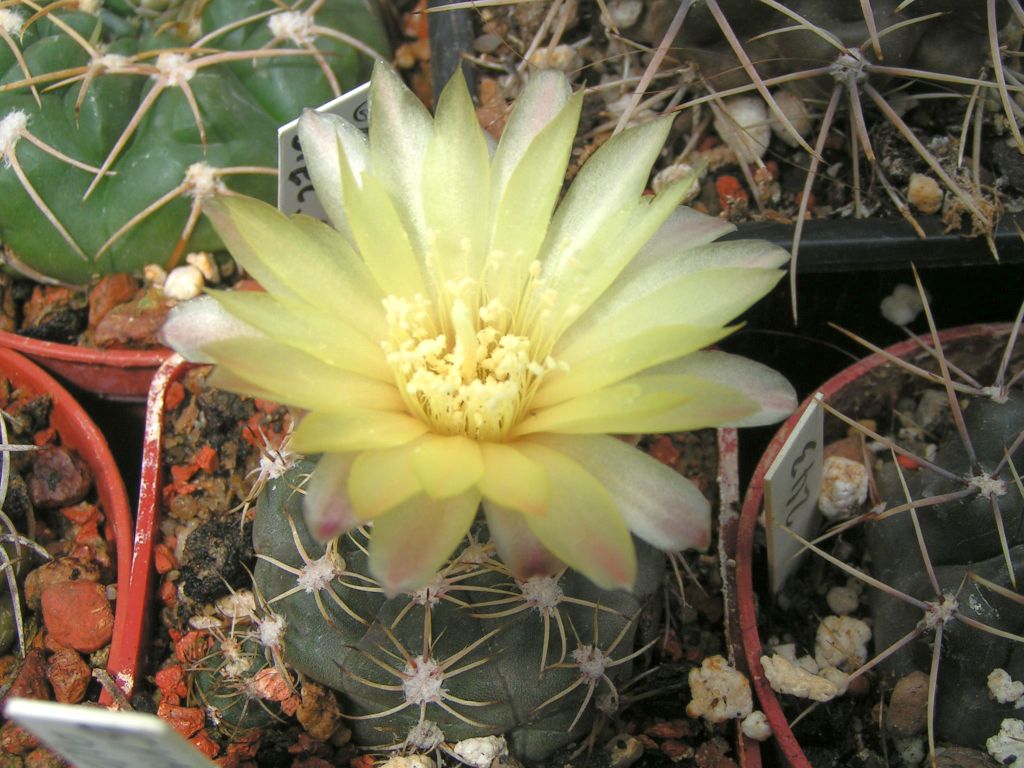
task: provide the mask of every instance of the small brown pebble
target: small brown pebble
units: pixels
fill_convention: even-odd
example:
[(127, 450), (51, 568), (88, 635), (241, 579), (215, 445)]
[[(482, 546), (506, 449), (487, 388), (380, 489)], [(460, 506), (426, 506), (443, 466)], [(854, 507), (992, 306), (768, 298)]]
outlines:
[(908, 202), (923, 214), (932, 214), (938, 212), (942, 205), (943, 197), (943, 190), (937, 181), (930, 176), (918, 173), (913, 173), (909, 181), (907, 195)]
[(93, 340), (98, 347), (127, 347), (148, 345), (156, 342), (156, 336), (165, 319), (169, 309), (160, 292), (156, 290), (150, 290), (131, 302), (119, 305), (108, 312), (94, 329)]
[(121, 272), (102, 277), (89, 292), (88, 303), (89, 307), (88, 322), (89, 329), (93, 330), (97, 325), (115, 306), (132, 301), (139, 288), (139, 282), (129, 274)]
[(110, 642), (113, 629), (114, 617), (103, 586), (92, 582), (74, 581), (51, 585), (43, 591), (41, 601), (44, 623), (48, 632), (61, 644), (84, 653), (92, 653)]
[(24, 589), (24, 598), (31, 609), (38, 612), (40, 605), (41, 594), (47, 587), (57, 583), (72, 581), (83, 581), (98, 582), (100, 575), (98, 567), (92, 563), (86, 563), (66, 557), (62, 557), (50, 561), (31, 571), (26, 577)]
[(322, 686), (311, 683), (305, 683), (301, 690), (301, 703), (296, 713), (297, 719), (314, 739), (321, 741), (328, 741), (341, 724), (341, 712), (333, 693)]
[(59, 756), (44, 747), (39, 747), (25, 756), (24, 763), (25, 768), (65, 768), (70, 765)]
[(31, 732), (16, 724), (12, 721), (7, 721), (0, 729), (0, 752), (11, 755), (24, 755), (39, 746), (39, 741)]
[(186, 738), (190, 738), (199, 732), (205, 721), (205, 716), (203, 710), (195, 707), (184, 707), (161, 702), (157, 711), (157, 715)]
[(32, 649), (27, 652), (19, 667), (14, 681), (4, 698), (27, 698), (39, 700), (49, 700), (51, 695), (45, 672), (45, 661), (43, 652), (37, 649)]
[(730, 749), (728, 742), (721, 737), (717, 736), (699, 746), (694, 757), (695, 763), (698, 768), (738, 768), (737, 764), (730, 758), (726, 756)]
[(688, 721), (682, 720), (672, 720), (659, 722), (645, 729), (643, 733), (656, 738), (684, 738), (691, 735), (691, 729)]
[(885, 716), (885, 724), (888, 731), (897, 736), (908, 737), (923, 732), (927, 725), (927, 706), (929, 683), (928, 675), (920, 671), (914, 671), (899, 680), (893, 690)]
[(75, 704), (79, 703), (84, 699), (86, 691), (91, 680), (91, 672), (90, 668), (76, 651), (70, 648), (65, 648), (56, 652), (50, 657), (46, 672), (47, 677), (53, 689), (55, 700), (61, 703)]
[(676, 739), (668, 739), (660, 744), (660, 751), (673, 761), (676, 761), (695, 756), (693, 747), (683, 742)]
[(73, 452), (60, 447), (47, 447), (34, 455), (31, 470), (26, 479), (30, 498), (34, 506), (44, 509), (49, 509), (72, 505), (84, 499), (92, 486), (92, 478), (84, 461)]

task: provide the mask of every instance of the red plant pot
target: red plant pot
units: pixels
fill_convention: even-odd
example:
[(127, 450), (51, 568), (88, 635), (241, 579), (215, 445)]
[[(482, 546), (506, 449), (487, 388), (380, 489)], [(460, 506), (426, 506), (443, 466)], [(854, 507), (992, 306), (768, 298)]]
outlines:
[[(126, 628), (132, 620), (126, 598), (130, 594), (129, 579), (131, 568), (132, 518), (125, 486), (105, 438), (80, 405), (54, 378), (17, 352), (0, 347), (0, 374), (8, 378), (17, 387), (24, 387), (32, 392), (50, 394), (53, 404), (50, 422), (60, 435), (63, 445), (76, 451), (91, 471), (100, 504), (106, 517), (105, 536), (113, 548), (117, 567), (117, 589), (119, 598), (116, 603), (114, 628), (107, 670), (114, 680), (120, 683), (130, 674), (134, 674), (135, 667), (128, 658)], [(104, 691), (100, 703), (110, 704), (110, 696)]]
[(146, 396), (152, 379), (160, 365), (172, 353), (168, 349), (138, 350), (105, 350), (39, 340), (0, 330), (0, 346), (16, 350), (79, 388), (106, 398), (121, 400), (141, 400)]
[[(759, 462), (746, 492), (735, 535), (735, 571), (726, 575), (735, 578), (736, 616), (749, 677), (774, 735), (775, 744), (786, 764), (795, 768), (813, 768), (789, 725), (776, 694), (766, 679), (760, 660), (764, 650), (758, 628), (753, 576), (754, 539), (763, 505), (765, 474), (813, 398), (813, 392), (778, 430)], [(815, 390), (823, 394), (826, 402), (831, 401), (867, 374), (889, 362), (883, 355), (876, 353), (861, 360), (838, 373)], [(982, 324), (951, 329), (939, 333), (942, 345), (973, 337), (982, 337), (1006, 332), (1010, 326), (1003, 324)], [(888, 347), (885, 352), (902, 359), (920, 351), (920, 345), (914, 339)]]

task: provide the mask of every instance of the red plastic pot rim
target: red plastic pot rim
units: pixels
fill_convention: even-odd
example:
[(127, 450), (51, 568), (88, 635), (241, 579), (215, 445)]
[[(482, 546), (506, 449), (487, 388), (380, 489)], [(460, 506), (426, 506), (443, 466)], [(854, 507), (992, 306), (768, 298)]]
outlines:
[(0, 346), (13, 349), (31, 358), (65, 380), (82, 389), (103, 397), (127, 400), (137, 400), (145, 396), (154, 373), (159, 366), (172, 352), (167, 349), (137, 350), (107, 350), (39, 340), (0, 330)]
[[(763, 499), (765, 474), (816, 392), (822, 392), (826, 401), (871, 371), (889, 362), (883, 354), (875, 353), (853, 364), (829, 379), (807, 397), (776, 433), (759, 461), (747, 490), (736, 535), (736, 586), (740, 632), (751, 681), (773, 733), (777, 745), (787, 763), (794, 768), (812, 768), (790, 727), (777, 696), (765, 677), (760, 660), (763, 648), (758, 630), (753, 581), (752, 555)], [(939, 333), (940, 343), (945, 344), (967, 338), (1006, 334), (1012, 326), (1004, 323), (991, 323), (952, 328)], [(917, 340), (913, 339), (887, 347), (884, 352), (896, 357), (905, 357), (922, 349)]]
[[(46, 393), (52, 396), (53, 406), (50, 421), (60, 434), (63, 445), (75, 450), (91, 469), (100, 504), (106, 517), (106, 537), (114, 546), (117, 568), (117, 587), (119, 598), (128, 595), (131, 564), (132, 519), (127, 493), (118, 468), (104, 436), (79, 403), (51, 376), (34, 363), (14, 350), (0, 347), (0, 372), (17, 386), (23, 386), (37, 393)], [(107, 671), (115, 681), (120, 682), (126, 669), (124, 662), (124, 629), (130, 619), (125, 602), (118, 598), (115, 608), (115, 621)], [(109, 695), (105, 691), (100, 703), (110, 704)]]

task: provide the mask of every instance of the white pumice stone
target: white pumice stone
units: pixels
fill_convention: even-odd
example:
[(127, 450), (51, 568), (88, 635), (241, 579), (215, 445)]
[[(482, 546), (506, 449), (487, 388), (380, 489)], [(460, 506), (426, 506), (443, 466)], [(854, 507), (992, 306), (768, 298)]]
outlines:
[(778, 654), (771, 656), (762, 656), (760, 660), (770, 686), (778, 693), (788, 694), (821, 702), (829, 701), (839, 695), (841, 689), (829, 679), (811, 673), (794, 664)]
[(744, 735), (750, 738), (760, 742), (766, 741), (771, 738), (772, 732), (771, 728), (764, 713), (759, 710), (754, 710), (741, 722), (741, 729)]
[(687, 715), (694, 718), (702, 717), (712, 723), (720, 723), (730, 719), (744, 719), (753, 709), (753, 701), (750, 685), (745, 676), (734, 668), (720, 655), (706, 657), (699, 668), (692, 669), (689, 674), (689, 684), (692, 698), (687, 707)]
[(737, 96), (722, 100), (720, 112), (716, 114), (714, 125), (715, 129), (722, 141), (730, 146), (742, 162), (749, 164), (760, 160), (766, 152), (771, 136), (771, 129), (766, 105), (760, 97), (750, 96)]
[(821, 667), (831, 666), (847, 671), (853, 671), (864, 664), (868, 656), (867, 645), (872, 635), (870, 627), (862, 620), (849, 616), (827, 616), (820, 623), (816, 634), (815, 647), (815, 659)]
[(184, 301), (196, 297), (201, 294), (205, 282), (202, 272), (195, 266), (188, 264), (174, 268), (167, 276), (162, 287), (163, 293), (166, 298), (178, 301)]
[(830, 519), (837, 519), (849, 516), (866, 500), (868, 489), (868, 477), (866, 468), (863, 463), (836, 455), (826, 457), (823, 464), (823, 478), (818, 500), (818, 506), (824, 516)]
[(987, 739), (986, 746), (987, 752), (1002, 765), (1024, 765), (1024, 720), (1006, 718), (1002, 721), (999, 733)]
[(857, 592), (848, 586), (841, 585), (831, 587), (826, 595), (826, 601), (832, 613), (838, 616), (844, 616), (853, 613), (859, 606), (859, 598)]
[(495, 762), (507, 757), (508, 753), (507, 743), (502, 736), (488, 736), (466, 739), (456, 743), (452, 748), (452, 752), (459, 760), (473, 768), (490, 768)]

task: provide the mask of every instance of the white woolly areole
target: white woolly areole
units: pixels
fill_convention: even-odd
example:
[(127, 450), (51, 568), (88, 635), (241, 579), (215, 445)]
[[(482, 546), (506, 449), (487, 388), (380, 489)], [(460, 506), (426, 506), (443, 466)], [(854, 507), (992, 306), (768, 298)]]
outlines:
[(91, 15), (98, 15), (102, 7), (102, 3), (101, 0), (79, 0), (78, 5), (78, 10), (83, 13)]
[(283, 640), (287, 625), (286, 619), (282, 615), (274, 613), (270, 614), (258, 622), (258, 640), (261, 646), (272, 649), (279, 648)]
[(444, 670), (433, 660), (418, 656), (410, 664), (406, 665), (404, 672), (403, 691), (406, 702), (412, 705), (422, 705), (432, 702), (440, 702), (445, 692), (443, 688), (444, 676)]
[(1007, 486), (1006, 482), (998, 478), (993, 477), (984, 473), (969, 479), (970, 485), (978, 490), (981, 496), (988, 498), (995, 498), (1007, 494)]
[(12, 110), (0, 122), (0, 153), (4, 158), (4, 167), (10, 167), (10, 157), (18, 141), (27, 127), (28, 119), (27, 113), (20, 110)]
[(311, 562), (302, 568), (296, 578), (296, 583), (307, 593), (314, 593), (326, 588), (338, 573), (337, 564), (329, 554), (325, 554), (323, 557)]
[(430, 582), (418, 590), (411, 593), (412, 602), (419, 605), (426, 605), (435, 606), (449, 590), (449, 583), (445, 576), (440, 573), (436, 573)]
[(123, 70), (129, 67), (133, 63), (129, 57), (119, 54), (113, 54), (107, 53), (95, 60), (95, 66), (109, 72), (115, 72)]
[(612, 663), (612, 658), (606, 655), (602, 650), (591, 645), (587, 645), (573, 651), (572, 655), (573, 659), (579, 666), (581, 676), (594, 680), (600, 680), (604, 675), (606, 670)]
[(201, 200), (207, 199), (227, 190), (217, 175), (217, 169), (203, 162), (198, 162), (190, 165), (185, 174), (184, 182), (190, 195), (194, 198)]
[(537, 609), (542, 616), (549, 616), (555, 613), (558, 605), (564, 597), (564, 593), (556, 578), (551, 576), (535, 576), (519, 583), (519, 587), (526, 603), (531, 607)]
[(156, 67), (159, 73), (159, 77), (165, 81), (168, 86), (179, 87), (191, 80), (195, 73), (195, 69), (191, 67), (189, 59), (185, 54), (166, 52), (158, 55), (156, 62)]
[(10, 35), (20, 37), (24, 21), (23, 16), (15, 11), (5, 8), (0, 8), (0, 29)]
[(428, 720), (422, 720), (410, 729), (405, 741), (405, 746), (425, 752), (435, 750), (445, 739), (442, 729), (435, 722)]
[(268, 26), (275, 37), (288, 39), (297, 45), (309, 44), (316, 40), (316, 36), (312, 29), (314, 25), (313, 17), (304, 13), (296, 11), (288, 11), (272, 15), (268, 20)]
[(945, 593), (941, 602), (927, 603), (928, 609), (924, 619), (926, 627), (930, 629), (935, 628), (938, 624), (947, 622), (955, 618), (954, 614), (958, 608), (958, 601), (955, 595), (950, 593)]

